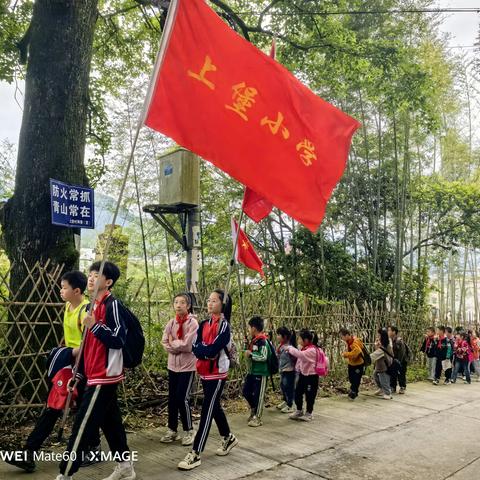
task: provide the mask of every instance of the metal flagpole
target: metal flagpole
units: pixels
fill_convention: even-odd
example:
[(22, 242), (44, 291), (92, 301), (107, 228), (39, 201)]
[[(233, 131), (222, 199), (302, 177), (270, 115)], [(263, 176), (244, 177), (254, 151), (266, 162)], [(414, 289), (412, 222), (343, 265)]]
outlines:
[[(131, 166), (133, 161), (135, 151), (139, 136), (140, 130), (144, 123), (148, 107), (150, 104), (160, 69), (163, 62), (170, 37), (172, 32), (178, 9), (178, 5), (181, 0), (172, 0), (170, 4), (164, 29), (149, 85), (137, 126), (131, 147), (131, 150), (123, 178), (112, 221), (112, 227), (116, 223)], [(112, 228), (105, 245), (99, 270), (98, 276), (102, 276), (104, 267), (112, 241), (114, 228)], [(73, 374), (74, 380), (83, 350), (85, 337), (85, 332), (82, 337), (82, 342), (79, 348), (79, 353), (76, 359)], [(98, 282), (96, 282), (93, 296), (91, 297), (89, 312), (93, 313), (96, 297), (98, 293)], [(76, 452), (83, 431), (79, 431), (72, 450)], [(72, 464), (72, 456), (69, 454), (69, 459), (65, 473), (67, 476)], [(65, 422), (62, 420), (61, 430), (63, 431)], [(70, 408), (69, 404), (66, 408)]]

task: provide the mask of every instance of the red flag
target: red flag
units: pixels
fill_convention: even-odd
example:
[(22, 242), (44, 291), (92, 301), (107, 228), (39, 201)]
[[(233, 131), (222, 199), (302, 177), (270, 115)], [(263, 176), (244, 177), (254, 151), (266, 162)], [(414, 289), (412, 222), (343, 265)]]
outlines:
[[(259, 223), (264, 218), (269, 215), (273, 208), (273, 204), (252, 190), (247, 186), (245, 190), (242, 204), (242, 208), (246, 215), (250, 217), (254, 222)], [(274, 38), (271, 45), (270, 56), (274, 60), (276, 56), (276, 43)]]
[(148, 103), (145, 124), (173, 138), (176, 142), (211, 162), (313, 231), (317, 229), (323, 218), (327, 202), (344, 170), (352, 135), (359, 126), (358, 122), (317, 96), (300, 82), (285, 68), (238, 35), (202, 0), (176, 0), (171, 3), (170, 17), (173, 21), (163, 44), (162, 63), (158, 62)]
[(238, 227), (236, 220), (232, 218), (232, 236), (233, 242), (235, 242), (238, 228), (238, 236), (235, 260), (239, 263), (241, 263), (250, 269), (257, 271), (264, 277), (263, 266), (263, 262), (259, 257), (249, 239), (243, 230)]

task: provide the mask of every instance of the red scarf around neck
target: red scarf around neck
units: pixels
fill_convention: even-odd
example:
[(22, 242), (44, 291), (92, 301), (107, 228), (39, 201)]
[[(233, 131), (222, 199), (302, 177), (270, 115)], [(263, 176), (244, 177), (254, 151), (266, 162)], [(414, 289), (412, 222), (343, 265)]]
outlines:
[(188, 319), (188, 314), (180, 316), (181, 315), (176, 314), (176, 320), (179, 326), (178, 327), (177, 335), (178, 339), (182, 339), (183, 337), (184, 332), (183, 331), (183, 325)]
[(249, 348), (250, 351), (253, 351), (253, 347), (256, 342), (261, 339), (266, 340), (268, 337), (269, 336), (264, 333), (260, 333), (254, 337), (250, 343)]

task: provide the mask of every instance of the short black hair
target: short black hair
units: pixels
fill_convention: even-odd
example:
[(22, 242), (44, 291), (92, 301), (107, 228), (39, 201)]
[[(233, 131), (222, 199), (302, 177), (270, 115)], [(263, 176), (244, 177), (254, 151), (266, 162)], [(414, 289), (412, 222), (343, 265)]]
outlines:
[(257, 331), (262, 332), (264, 329), (264, 320), (262, 317), (258, 316), (253, 316), (249, 321), (248, 323), (250, 327), (252, 327), (256, 328)]
[(431, 326), (427, 328), (427, 331), (430, 331), (435, 332), (435, 328), (432, 326)]
[(437, 327), (437, 329), (443, 332), (445, 332), (445, 326), (442, 325), (442, 326)]
[(391, 325), (387, 328), (391, 328), (389, 329), (392, 330), (395, 334), (399, 334), (398, 333), (399, 330), (398, 327)]
[(79, 271), (69, 271), (62, 275), (61, 281), (65, 281), (74, 289), (79, 289), (82, 294), (86, 288), (88, 280), (86, 276), (83, 272)]
[(346, 328), (341, 328), (339, 332), (341, 336), (344, 336), (351, 335), (350, 331)]
[(193, 313), (193, 301), (192, 296), (190, 293), (186, 292), (181, 292), (183, 293), (178, 293), (175, 295), (173, 300), (175, 301), (176, 298), (181, 297), (185, 299), (188, 305), (188, 307), (187, 309), (189, 313)]
[[(120, 276), (120, 271), (118, 267), (113, 262), (105, 261), (102, 274), (108, 280), (112, 280), (112, 285), (109, 287), (112, 288)], [(92, 264), (89, 269), (89, 272), (100, 272), (101, 265), (102, 261), (97, 261)]]
[(452, 328), (447, 326), (446, 328), (445, 326), (445, 330), (446, 332), (451, 334), (453, 332)]

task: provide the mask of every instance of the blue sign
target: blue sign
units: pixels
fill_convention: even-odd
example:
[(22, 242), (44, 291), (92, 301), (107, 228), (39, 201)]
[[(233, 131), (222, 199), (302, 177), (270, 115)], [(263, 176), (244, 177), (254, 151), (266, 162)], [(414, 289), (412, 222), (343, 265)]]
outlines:
[(52, 224), (66, 227), (94, 229), (94, 190), (86, 187), (67, 184), (50, 178), (51, 208)]

